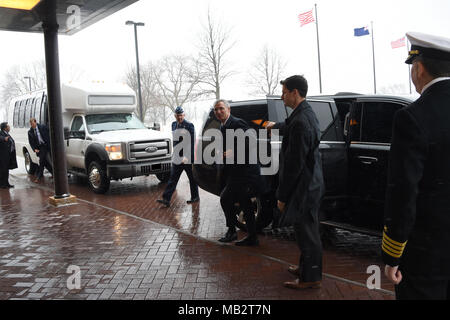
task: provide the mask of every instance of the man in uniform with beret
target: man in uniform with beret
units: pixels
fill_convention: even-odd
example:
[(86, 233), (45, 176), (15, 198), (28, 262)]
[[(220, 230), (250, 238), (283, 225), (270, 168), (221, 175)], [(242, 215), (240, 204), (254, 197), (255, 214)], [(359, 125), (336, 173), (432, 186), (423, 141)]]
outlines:
[(389, 280), (395, 284), (396, 297), (400, 300), (421, 299), (450, 299), (450, 77), (450, 39), (418, 33), (406, 33), (412, 47), (406, 64), (412, 64), (411, 75), (413, 83), (421, 97), (409, 106), (398, 111), (394, 116), (393, 133), (390, 156), (385, 213), (385, 224), (382, 245), (382, 255), (385, 265), (385, 273)]
[[(184, 111), (182, 107), (177, 107), (175, 111), (175, 119), (177, 120), (172, 123), (172, 131), (184, 129), (188, 131), (190, 136), (190, 154), (179, 154), (183, 157), (182, 164), (177, 164), (173, 163), (172, 165), (170, 178), (167, 186), (163, 194), (162, 199), (158, 199), (157, 201), (167, 207), (170, 207), (170, 201), (172, 196), (175, 191), (182, 172), (185, 171), (188, 177), (190, 185), (191, 199), (187, 201), (188, 205), (200, 201), (198, 186), (193, 176), (192, 165), (194, 162), (194, 152), (195, 130), (194, 125), (186, 120)], [(173, 143), (174, 147), (182, 141), (174, 141)]]
[(17, 165), (15, 143), (13, 139), (9, 134), (10, 127), (6, 121), (0, 125), (0, 188), (6, 189), (15, 187), (9, 183), (9, 171), (18, 167)]

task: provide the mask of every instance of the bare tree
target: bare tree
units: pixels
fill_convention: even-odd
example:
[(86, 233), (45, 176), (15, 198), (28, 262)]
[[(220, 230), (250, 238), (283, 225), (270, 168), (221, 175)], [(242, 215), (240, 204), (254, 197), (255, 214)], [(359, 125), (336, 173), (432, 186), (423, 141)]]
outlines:
[[(177, 106), (182, 106), (187, 103), (194, 101), (207, 93), (200, 87), (201, 75), (199, 61), (191, 57), (182, 55), (168, 55), (158, 61), (153, 69), (154, 77), (157, 83), (157, 98), (161, 103), (164, 108), (168, 108), (171, 112), (170, 113), (174, 112)], [(164, 120), (168, 119), (166, 116)]]
[[(150, 62), (141, 68), (140, 72), (141, 80), (141, 88), (143, 103), (143, 112), (149, 122), (153, 121), (158, 122), (162, 120), (164, 124), (169, 117), (175, 110), (177, 106), (182, 106), (187, 103), (195, 100), (205, 94), (205, 91), (199, 86), (201, 73), (200, 72), (199, 62), (191, 57), (182, 55), (168, 55), (153, 63)], [(126, 75), (126, 81), (128, 85), (136, 91), (138, 90), (137, 83), (137, 78), (135, 68), (130, 68)]]
[(269, 48), (266, 44), (262, 49), (255, 63), (253, 64), (249, 73), (250, 77), (250, 85), (255, 88), (254, 94), (273, 95), (275, 94), (283, 73), (286, 66), (286, 63), (282, 57), (273, 49)]
[[(164, 112), (161, 101), (158, 99), (157, 86), (157, 82), (155, 78), (154, 66), (150, 61), (147, 65), (141, 66), (140, 71), (141, 85), (142, 101), (142, 105), (144, 117), (144, 122), (159, 122), (163, 120), (163, 112)], [(131, 66), (125, 74), (125, 81), (136, 93), (138, 90), (137, 77), (136, 68)]]
[(209, 9), (208, 8), (207, 24), (203, 26), (203, 30), (200, 36), (200, 65), (202, 72), (202, 77), (201, 82), (211, 88), (207, 93), (214, 93), (217, 100), (221, 98), (221, 85), (226, 78), (233, 74), (233, 71), (227, 70), (227, 64), (225, 58), (228, 52), (232, 49), (235, 44), (231, 39), (231, 30), (227, 28), (221, 23), (214, 20)]

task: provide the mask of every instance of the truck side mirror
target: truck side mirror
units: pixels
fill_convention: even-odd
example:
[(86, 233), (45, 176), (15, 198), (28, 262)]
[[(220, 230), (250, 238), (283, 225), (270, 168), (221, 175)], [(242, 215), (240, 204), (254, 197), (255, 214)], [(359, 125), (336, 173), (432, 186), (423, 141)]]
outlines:
[(70, 132), (68, 127), (64, 127), (64, 139), (67, 140), (70, 138)]
[(161, 130), (161, 127), (159, 123), (154, 123), (153, 127), (150, 128), (157, 131), (159, 131)]

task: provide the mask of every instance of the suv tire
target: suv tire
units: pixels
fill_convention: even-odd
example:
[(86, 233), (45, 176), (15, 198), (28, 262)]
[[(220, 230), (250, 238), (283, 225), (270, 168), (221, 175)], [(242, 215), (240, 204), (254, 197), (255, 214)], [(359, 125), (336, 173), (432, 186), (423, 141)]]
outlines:
[(39, 166), (34, 163), (33, 163), (30, 155), (28, 151), (26, 150), (25, 149), (24, 155), (26, 172), (31, 175), (35, 173), (37, 171), (38, 167)]
[(100, 163), (96, 161), (92, 161), (89, 165), (88, 172), (88, 183), (91, 190), (98, 194), (103, 194), (107, 192), (109, 188), (110, 184), (110, 179), (107, 175), (105, 168)]

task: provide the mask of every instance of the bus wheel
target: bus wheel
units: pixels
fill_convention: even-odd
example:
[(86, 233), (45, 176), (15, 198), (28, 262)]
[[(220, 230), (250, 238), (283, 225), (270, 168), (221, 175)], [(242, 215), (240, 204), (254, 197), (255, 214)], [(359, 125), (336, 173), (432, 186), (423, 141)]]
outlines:
[(110, 180), (106, 173), (105, 168), (97, 162), (94, 161), (90, 163), (88, 171), (88, 183), (91, 190), (98, 194), (103, 194), (107, 192), (109, 188), (110, 184)]
[(38, 165), (37, 165), (34, 163), (33, 163), (30, 155), (28, 151), (24, 151), (25, 166), (27, 173), (31, 175), (35, 173), (37, 171)]

